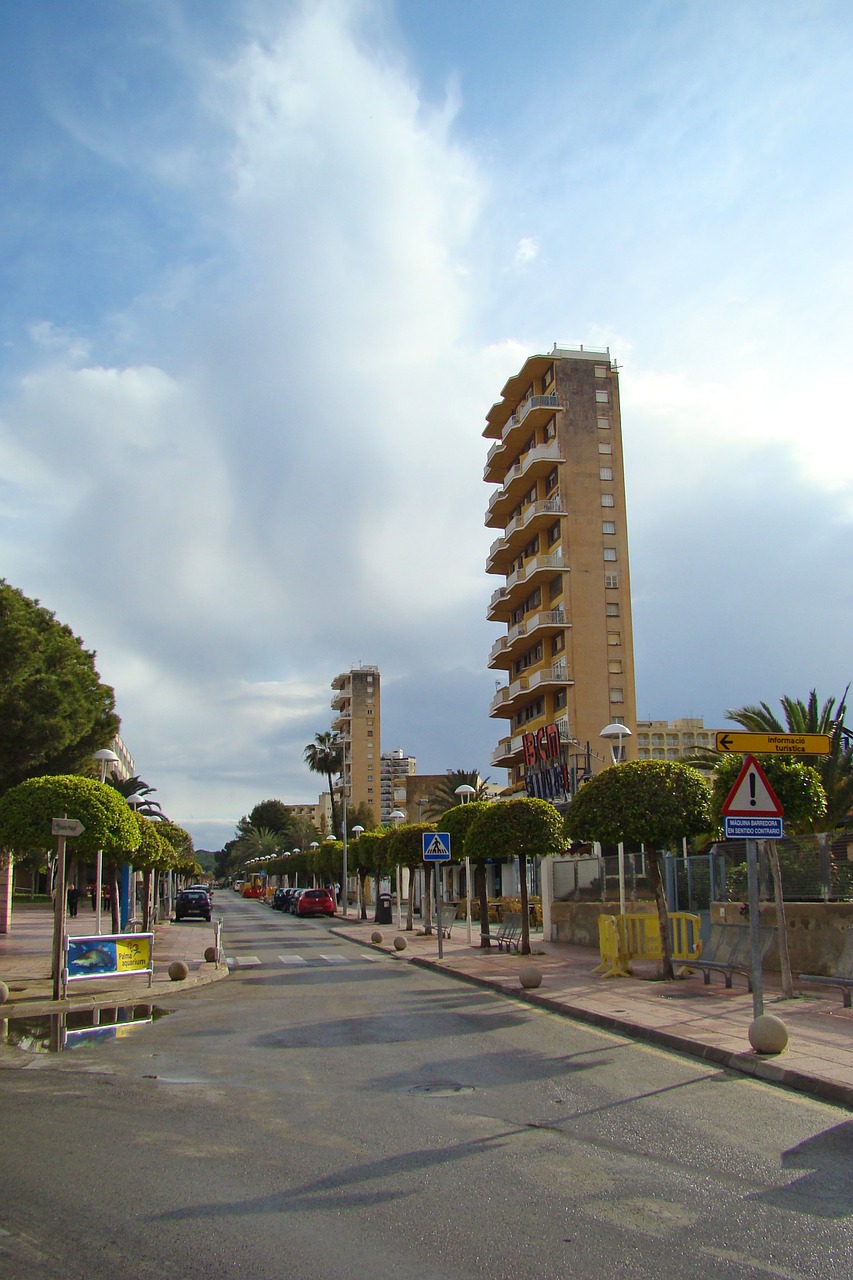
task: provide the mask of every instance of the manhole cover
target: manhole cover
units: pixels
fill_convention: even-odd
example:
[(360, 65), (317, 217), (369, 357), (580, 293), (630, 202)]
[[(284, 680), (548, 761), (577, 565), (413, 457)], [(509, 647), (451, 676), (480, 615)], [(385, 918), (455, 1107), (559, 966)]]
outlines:
[(433, 1097), (447, 1097), (474, 1092), (474, 1087), (451, 1083), (434, 1082), (415, 1085), (406, 1092), (410, 1094)]

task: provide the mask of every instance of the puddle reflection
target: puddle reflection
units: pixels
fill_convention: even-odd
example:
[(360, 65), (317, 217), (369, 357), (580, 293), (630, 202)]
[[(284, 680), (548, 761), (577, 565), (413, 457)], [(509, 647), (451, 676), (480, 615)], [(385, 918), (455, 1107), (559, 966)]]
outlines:
[(172, 1012), (150, 1004), (111, 1006), (57, 1012), (52, 1014), (0, 1018), (0, 1043), (7, 1044), (31, 1053), (57, 1053), (90, 1041), (122, 1038)]

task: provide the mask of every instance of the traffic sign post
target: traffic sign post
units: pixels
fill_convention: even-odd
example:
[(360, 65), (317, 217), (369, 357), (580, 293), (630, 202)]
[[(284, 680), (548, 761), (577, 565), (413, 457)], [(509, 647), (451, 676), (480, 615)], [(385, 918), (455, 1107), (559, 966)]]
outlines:
[(761, 961), (760, 920), (757, 839), (781, 839), (783, 834), (783, 809), (758, 761), (751, 755), (746, 755), (741, 770), (722, 807), (726, 838), (745, 838), (747, 856), (750, 951), (754, 1018), (763, 1015), (763, 975)]
[(765, 734), (748, 732), (720, 731), (715, 734), (715, 749), (719, 752), (735, 752), (765, 754), (814, 755), (827, 755), (831, 753), (831, 735), (821, 734)]
[(63, 977), (64, 973), (65, 934), (67, 925), (66, 908), (66, 839), (78, 836), (86, 829), (78, 819), (69, 819), (64, 815), (60, 818), (53, 818), (51, 824), (51, 833), (57, 836), (57, 865), (54, 880), (54, 924), (52, 990), (54, 1000), (59, 1000), (64, 993)]
[(443, 934), (441, 914), (441, 888), (439, 864), (451, 861), (450, 833), (433, 833), (423, 832), (422, 837), (422, 854), (424, 863), (434, 863), (434, 881), (436, 901), (436, 918), (438, 941), (438, 959), (443, 958)]

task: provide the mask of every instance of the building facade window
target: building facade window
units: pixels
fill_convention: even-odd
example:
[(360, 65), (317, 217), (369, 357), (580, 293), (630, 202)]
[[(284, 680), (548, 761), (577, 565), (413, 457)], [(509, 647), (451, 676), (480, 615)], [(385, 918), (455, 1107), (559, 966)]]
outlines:
[(623, 696), (623, 690), (620, 688), (611, 688), (609, 697), (610, 703), (622, 703), (624, 699)]
[(605, 573), (605, 585), (606, 589), (617, 589), (619, 585), (619, 578), (617, 573)]
[(621, 645), (621, 632), (607, 632), (607, 643), (609, 647), (617, 647)]
[(606, 603), (606, 615), (612, 617), (620, 615), (620, 608), (619, 604), (614, 602), (612, 603)]
[(605, 430), (610, 429), (611, 423), (609, 419), (602, 417), (598, 417), (597, 422), (597, 426), (599, 430)]
[(599, 472), (599, 476), (602, 481), (613, 481), (613, 468), (608, 466), (601, 466)]
[(607, 404), (609, 401), (609, 391), (606, 389), (598, 389), (595, 393), (596, 402), (600, 404)]
[(614, 521), (604, 520), (602, 523), (602, 533), (606, 535), (615, 535), (616, 531), (616, 526)]
[(600, 500), (601, 506), (607, 508), (613, 507), (615, 505), (614, 494), (602, 493)]
[(617, 557), (617, 552), (615, 548), (604, 548), (603, 555), (604, 560), (608, 562), (616, 561)]

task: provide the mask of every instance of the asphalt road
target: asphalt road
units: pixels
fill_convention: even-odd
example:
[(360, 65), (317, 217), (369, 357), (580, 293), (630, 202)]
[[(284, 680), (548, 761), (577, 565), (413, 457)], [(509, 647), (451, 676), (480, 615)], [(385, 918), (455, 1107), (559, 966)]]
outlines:
[(171, 1014), (118, 1040), (25, 1058), (26, 1068), (0, 1070), (0, 1277), (102, 1280), (241, 1277), (310, 1280), (609, 1280), (610, 1276), (686, 1280), (780, 1277), (784, 1280), (849, 1280), (853, 1270), (853, 1121), (848, 1112), (527, 1007), (335, 938), (328, 922), (299, 921), (222, 891), (215, 909), (225, 916), (225, 950), (236, 963), (229, 979), (168, 1001)]

